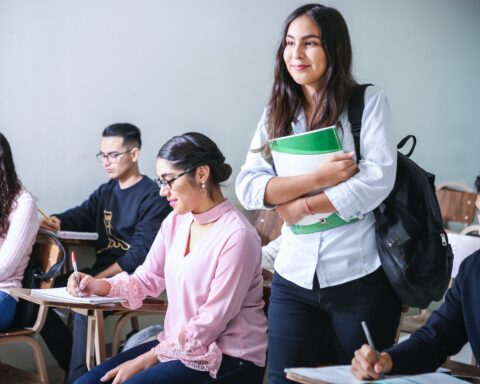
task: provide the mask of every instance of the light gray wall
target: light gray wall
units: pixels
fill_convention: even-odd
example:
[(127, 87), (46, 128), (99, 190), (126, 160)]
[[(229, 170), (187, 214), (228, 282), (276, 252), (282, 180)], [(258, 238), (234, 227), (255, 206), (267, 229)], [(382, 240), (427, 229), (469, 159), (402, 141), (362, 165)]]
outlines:
[[(172, 135), (192, 130), (202, 131), (217, 141), (237, 174), (270, 90), (274, 53), (280, 36), (281, 24), (290, 11), (305, 2), (292, 0), (246, 1), (208, 0), (161, 1), (131, 0), (0, 0), (0, 128), (12, 145), (18, 170), (24, 183), (40, 200), (40, 205), (49, 212), (62, 210), (81, 201), (107, 177), (93, 156), (98, 150), (101, 131), (108, 124), (121, 121), (133, 122), (142, 129), (144, 144), (141, 164), (143, 172), (153, 177), (156, 151)], [(419, 141), (414, 158), (423, 166), (436, 174), (438, 181), (461, 181), (471, 184), (480, 167), (477, 151), (480, 141), (478, 121), (480, 78), (480, 2), (476, 0), (338, 0), (327, 3), (340, 9), (349, 24), (354, 50), (355, 73), (360, 81), (374, 83), (385, 89), (390, 101), (399, 138), (408, 133), (416, 134)], [(233, 178), (226, 192), (234, 200)]]

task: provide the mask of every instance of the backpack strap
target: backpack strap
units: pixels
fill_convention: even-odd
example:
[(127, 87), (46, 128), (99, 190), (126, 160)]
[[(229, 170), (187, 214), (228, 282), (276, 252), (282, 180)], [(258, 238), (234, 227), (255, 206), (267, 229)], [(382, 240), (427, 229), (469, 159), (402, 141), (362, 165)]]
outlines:
[(362, 84), (354, 87), (350, 96), (348, 104), (348, 119), (351, 125), (351, 129), (354, 141), (356, 155), (357, 157), (357, 164), (360, 159), (360, 135), (362, 123), (362, 118), (364, 107), (364, 97), (366, 88), (373, 84)]

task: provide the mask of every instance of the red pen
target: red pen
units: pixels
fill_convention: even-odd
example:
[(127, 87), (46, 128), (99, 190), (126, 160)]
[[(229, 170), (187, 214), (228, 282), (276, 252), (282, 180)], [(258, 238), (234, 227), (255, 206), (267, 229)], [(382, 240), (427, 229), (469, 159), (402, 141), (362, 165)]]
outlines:
[(74, 251), (72, 251), (71, 254), (71, 260), (75, 275), (75, 277), (77, 284), (77, 285), (80, 290), (80, 283), (77, 266), (76, 261), (76, 256)]

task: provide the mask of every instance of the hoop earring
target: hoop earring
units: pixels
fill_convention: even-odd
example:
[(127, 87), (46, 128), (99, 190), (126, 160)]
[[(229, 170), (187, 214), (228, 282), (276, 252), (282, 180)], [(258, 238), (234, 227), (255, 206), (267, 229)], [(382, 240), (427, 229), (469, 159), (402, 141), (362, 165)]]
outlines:
[(203, 183), (202, 181), (201, 186), (201, 193), (204, 199), (206, 197), (207, 193), (207, 189), (204, 181)]

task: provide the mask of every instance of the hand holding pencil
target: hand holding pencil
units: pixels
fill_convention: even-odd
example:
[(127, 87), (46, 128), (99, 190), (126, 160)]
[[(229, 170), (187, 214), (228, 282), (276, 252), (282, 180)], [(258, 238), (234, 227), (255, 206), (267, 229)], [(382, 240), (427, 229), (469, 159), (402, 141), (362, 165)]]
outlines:
[(61, 222), (57, 217), (47, 215), (41, 208), (37, 207), (38, 212), (43, 216), (43, 217), (40, 223), (40, 228), (54, 232), (56, 232), (60, 230)]

